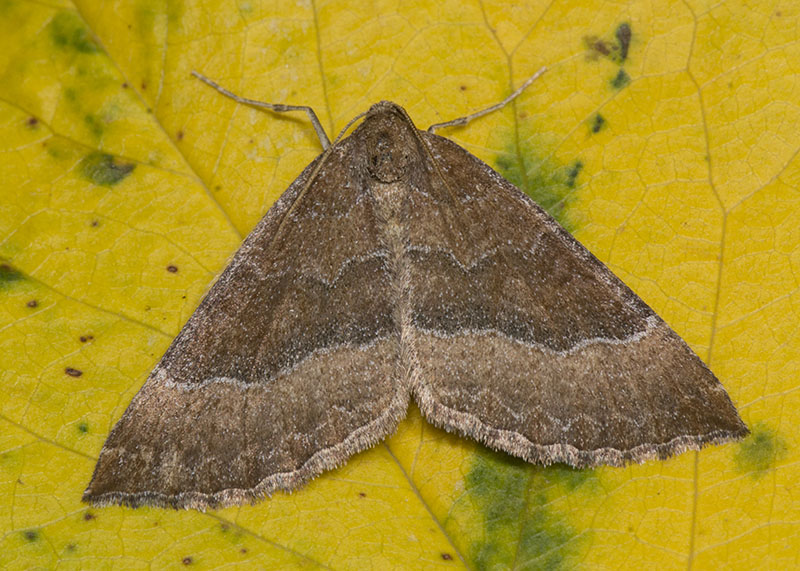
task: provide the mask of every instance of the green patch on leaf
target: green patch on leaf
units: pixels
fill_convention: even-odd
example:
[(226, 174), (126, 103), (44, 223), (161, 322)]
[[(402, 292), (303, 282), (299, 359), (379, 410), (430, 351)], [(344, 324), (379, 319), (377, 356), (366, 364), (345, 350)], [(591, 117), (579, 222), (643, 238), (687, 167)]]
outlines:
[(555, 482), (569, 492), (576, 490), (591, 482), (596, 480), (596, 472), (591, 469), (577, 469), (565, 464), (554, 464), (546, 468), (538, 468), (549, 482)]
[(522, 461), (503, 454), (490, 453), (477, 455), (471, 470), (466, 477), (466, 492), (483, 521), (483, 531), (467, 553), (477, 569), (503, 569), (508, 568), (555, 569), (570, 568), (579, 546), (582, 535), (563, 516), (551, 507), (552, 501), (551, 492), (572, 492), (593, 476), (593, 471), (581, 471), (559, 466), (548, 468), (534, 467)]
[(786, 443), (776, 431), (765, 423), (760, 422), (753, 427), (750, 435), (739, 445), (739, 449), (735, 456), (735, 460), (738, 470), (744, 473), (748, 473), (757, 478), (762, 476), (774, 466), (776, 462), (785, 456), (787, 449)]
[(4, 470), (5, 472), (10, 473), (17, 470), (21, 465), (21, 460), (19, 455), (16, 450), (14, 451), (7, 451), (0, 454), (0, 469)]
[(32, 543), (38, 541), (40, 538), (40, 534), (38, 530), (31, 529), (29, 530), (25, 530), (22, 534), (27, 541)]
[(626, 73), (624, 69), (620, 69), (617, 75), (612, 79), (610, 83), (613, 88), (619, 90), (625, 87), (629, 84), (631, 80), (630, 76)]
[(8, 264), (2, 263), (0, 266), (0, 290), (7, 289), (11, 287), (16, 282), (20, 282), (26, 279), (24, 275)]
[(629, 23), (621, 23), (618, 27), (615, 33), (619, 50), (619, 59), (620, 63), (624, 63), (628, 56), (632, 33)]
[(83, 434), (87, 434), (89, 430), (89, 426), (87, 422), (83, 421), (82, 420), (77, 426), (78, 431)]
[(560, 223), (567, 231), (574, 232), (576, 228), (575, 218), (570, 215), (569, 209), (574, 199), (574, 189), (578, 175), (584, 166), (579, 160), (566, 167), (556, 167), (536, 160), (534, 151), (526, 145), (518, 152), (511, 149), (497, 157), (495, 164), (497, 169), (504, 177), (526, 193)]
[(574, 567), (568, 563), (569, 556), (573, 554), (573, 542), (579, 534), (569, 524), (550, 513), (547, 507), (548, 500), (546, 495), (538, 493), (527, 517), (523, 521), (515, 567), (525, 569), (564, 569)]
[(73, 12), (69, 11), (61, 11), (51, 21), (49, 25), (49, 33), (54, 45), (58, 48), (75, 50), (80, 53), (94, 53), (99, 51), (99, 47), (91, 37), (89, 30), (79, 16)]
[(98, 138), (103, 134), (103, 126), (102, 121), (92, 114), (88, 114), (84, 116), (84, 122), (87, 126), (93, 135)]
[(566, 184), (570, 189), (574, 188), (576, 180), (583, 168), (583, 163), (577, 159), (568, 169), (566, 179)]
[(135, 164), (119, 162), (112, 155), (104, 153), (94, 152), (84, 157), (80, 162), (80, 170), (83, 176), (95, 184), (105, 186), (112, 186), (117, 184), (128, 176), (135, 168)]
[(605, 127), (606, 121), (604, 117), (601, 114), (597, 113), (591, 121), (591, 129), (592, 133), (597, 133), (601, 131)]

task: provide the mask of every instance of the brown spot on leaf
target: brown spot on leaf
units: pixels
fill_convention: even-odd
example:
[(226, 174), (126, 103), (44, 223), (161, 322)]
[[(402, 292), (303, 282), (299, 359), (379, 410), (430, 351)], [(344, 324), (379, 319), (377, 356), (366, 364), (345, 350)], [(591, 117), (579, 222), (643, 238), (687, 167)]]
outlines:
[(192, 564), (193, 562), (193, 558), (189, 556), (182, 558), (182, 564), (187, 566)]
[(596, 36), (584, 36), (584, 44), (589, 51), (589, 58), (596, 60), (600, 56), (608, 56), (611, 52), (611, 48), (609, 44)]
[(178, 271), (178, 270), (177, 266), (171, 264), (166, 267), (167, 271), (171, 273), (177, 273)]
[(596, 35), (588, 35), (584, 36), (583, 41), (588, 53), (586, 54), (590, 60), (596, 60), (603, 57), (622, 65), (627, 59), (631, 43), (632, 35), (632, 30), (629, 23), (625, 22), (619, 24), (614, 32), (614, 40), (601, 38)]
[(84, 515), (83, 517), (84, 521), (90, 521), (96, 519), (97, 517), (96, 515), (89, 511), (87, 511)]
[(183, 140), (184, 136), (184, 132), (182, 130), (178, 130), (177, 134), (176, 135), (177, 140), (179, 141)]
[(446, 561), (450, 561), (453, 560), (453, 556), (449, 553), (445, 553), (447, 552), (441, 554), (441, 558)]
[(85, 343), (94, 339), (94, 336), (90, 334), (86, 334), (88, 335), (83, 335), (79, 337), (80, 342)]
[(32, 116), (27, 119), (26, 123), (29, 127), (33, 128), (37, 126), (39, 122), (37, 118)]
[(27, 302), (26, 306), (30, 308), (36, 308), (38, 305), (38, 301), (34, 299)]
[(90, 224), (91, 227), (98, 227), (99, 225), (99, 221), (95, 219), (91, 221)]
[(65, 373), (70, 376), (74, 377), (78, 377), (82, 376), (83, 372), (77, 369), (71, 367), (67, 367), (66, 369), (65, 367)]
[(39, 535), (38, 531), (34, 530), (26, 530), (23, 534), (26, 540), (30, 541), (31, 542), (37, 541), (39, 539)]

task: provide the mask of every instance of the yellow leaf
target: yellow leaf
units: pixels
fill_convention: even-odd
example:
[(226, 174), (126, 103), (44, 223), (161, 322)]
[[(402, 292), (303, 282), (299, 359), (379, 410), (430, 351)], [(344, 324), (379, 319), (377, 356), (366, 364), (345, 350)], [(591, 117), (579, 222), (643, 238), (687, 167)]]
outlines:
[[(800, 262), (800, 175), (797, 134), (800, 123), (800, 46), (796, 3), (686, 2), (379, 2), (357, 7), (351, 2), (29, 2), (2, 0), (0, 15), (0, 568), (56, 568), (476, 568), (789, 568), (798, 564), (800, 402), (798, 317)], [(245, 97), (314, 106), (330, 135), (378, 99), (397, 100), (422, 128), (498, 102), (543, 64), (550, 69), (515, 104), (463, 127), (442, 131), (534, 196), (672, 325), (713, 368), (754, 433), (745, 441), (629, 468), (586, 471), (530, 466), (429, 426), (413, 406), (396, 435), (291, 495), (281, 493), (253, 506), (210, 512), (88, 507), (79, 501), (105, 436), (247, 232), (321, 148), (307, 119), (254, 110), (222, 97), (189, 75), (196, 69)]]

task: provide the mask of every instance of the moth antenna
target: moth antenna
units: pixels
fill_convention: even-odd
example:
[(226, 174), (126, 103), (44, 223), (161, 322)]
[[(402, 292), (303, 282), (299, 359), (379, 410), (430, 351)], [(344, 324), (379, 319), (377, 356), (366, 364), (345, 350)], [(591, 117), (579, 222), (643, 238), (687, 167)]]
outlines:
[(547, 71), (547, 67), (542, 67), (528, 79), (517, 89), (510, 95), (502, 101), (489, 107), (466, 116), (460, 117), (449, 121), (431, 125), (426, 131), (433, 133), (437, 129), (455, 126), (462, 126), (477, 118), (486, 115), (503, 107), (512, 101), (517, 97), (529, 86), (544, 73)]
[(313, 109), (309, 106), (267, 103), (239, 96), (224, 88), (214, 81), (193, 70), (192, 75), (218, 91), (228, 97), (239, 103), (258, 108), (265, 108), (277, 112), (300, 111), (306, 112), (314, 128), (324, 150), (327, 150), (331, 144), (330, 140)]
[[(366, 119), (334, 152), (320, 125), (320, 138), (328, 149), (300, 174), (255, 227), (146, 380), (106, 440), (82, 500), (93, 504), (208, 509), (258, 502), (276, 490), (292, 491), (391, 435), (407, 412), (412, 397), (429, 423), (524, 460), (545, 466), (558, 462), (579, 468), (640, 462), (743, 438), (749, 433), (725, 389), (692, 349), (638, 296), (528, 196), (466, 150), (445, 139), (416, 129), (403, 108), (386, 101), (371, 106)], [(234, 95), (195, 72), (195, 76), (237, 102), (278, 111), (303, 110), (316, 120), (311, 108), (255, 102)], [(543, 73), (542, 69), (504, 101), (481, 112), (442, 125), (462, 124), (507, 104)]]

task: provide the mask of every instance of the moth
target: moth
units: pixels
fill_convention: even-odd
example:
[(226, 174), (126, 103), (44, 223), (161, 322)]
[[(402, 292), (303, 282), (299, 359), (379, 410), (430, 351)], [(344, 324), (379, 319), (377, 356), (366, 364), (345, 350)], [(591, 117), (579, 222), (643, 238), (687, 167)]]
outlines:
[(431, 130), (460, 123), (494, 110), (519, 94), (536, 76), (500, 104), (465, 118), (419, 131), (403, 107), (383, 100), (355, 119), (361, 122), (348, 137), (340, 135), (331, 145), (311, 108), (264, 104), (238, 97), (196, 73), (200, 79), (240, 102), (282, 111), (306, 110), (325, 148), (288, 188), (252, 231), (166, 352), (106, 440), (83, 500), (96, 504), (150, 505), (200, 509), (253, 502), (277, 490), (293, 490), (393, 433), (413, 397), (428, 422), (536, 464), (564, 463), (577, 468), (640, 462), (743, 437), (749, 432), (720, 382), (685, 342), (642, 300), (530, 198), (466, 150)]

